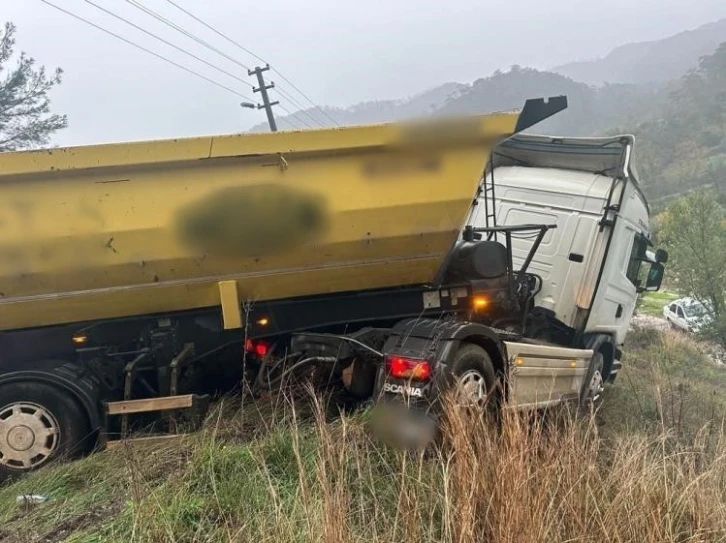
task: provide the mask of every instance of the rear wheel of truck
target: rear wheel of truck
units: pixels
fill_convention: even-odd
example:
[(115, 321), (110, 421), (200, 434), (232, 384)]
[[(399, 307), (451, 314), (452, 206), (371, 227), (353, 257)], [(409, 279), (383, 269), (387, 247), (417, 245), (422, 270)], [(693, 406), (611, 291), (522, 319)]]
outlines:
[(496, 375), (490, 356), (482, 347), (472, 344), (463, 344), (455, 355), (452, 365), (452, 371), (455, 378), (455, 396), (457, 405), (470, 408), (476, 408), (489, 412), (495, 412), (498, 404), (497, 399), (498, 391)]
[(85, 452), (85, 443), (89, 437), (90, 429), (87, 418), (80, 406), (72, 397), (52, 385), (28, 381), (5, 384), (0, 387), (0, 480), (39, 468), (57, 459), (71, 459)]

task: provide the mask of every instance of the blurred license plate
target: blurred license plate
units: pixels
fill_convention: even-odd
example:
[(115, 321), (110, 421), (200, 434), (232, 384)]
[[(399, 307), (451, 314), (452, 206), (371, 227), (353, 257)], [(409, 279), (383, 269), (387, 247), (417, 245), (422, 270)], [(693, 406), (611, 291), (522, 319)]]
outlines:
[(375, 407), (372, 419), (372, 426), (374, 434), (384, 441), (399, 447), (408, 448), (423, 448), (427, 446), (434, 440), (436, 433), (436, 421), (422, 410), (388, 402), (384, 402)]

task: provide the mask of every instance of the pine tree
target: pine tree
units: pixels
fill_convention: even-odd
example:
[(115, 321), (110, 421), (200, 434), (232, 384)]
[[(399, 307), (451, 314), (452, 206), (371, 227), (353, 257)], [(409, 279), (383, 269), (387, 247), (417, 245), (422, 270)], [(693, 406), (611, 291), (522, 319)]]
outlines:
[(21, 52), (18, 58), (14, 57), (15, 35), (16, 27), (11, 23), (7, 23), (0, 31), (0, 151), (10, 151), (38, 147), (48, 143), (53, 133), (67, 126), (67, 119), (65, 115), (51, 114), (48, 93), (56, 85), (61, 83), (62, 70), (58, 67), (52, 75), (48, 75), (43, 66), (37, 66), (34, 59)]

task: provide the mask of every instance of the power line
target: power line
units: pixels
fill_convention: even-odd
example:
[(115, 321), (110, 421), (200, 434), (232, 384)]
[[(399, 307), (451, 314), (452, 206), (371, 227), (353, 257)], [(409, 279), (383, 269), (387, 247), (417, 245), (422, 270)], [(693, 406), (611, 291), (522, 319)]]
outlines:
[(298, 109), (300, 113), (306, 115), (314, 123), (323, 126), (326, 123), (322, 123), (318, 118), (314, 116), (304, 107), (292, 96), (285, 91), (278, 85), (277, 90), (285, 99)]
[[(183, 28), (157, 12), (141, 4), (135, 0), (125, 0), (125, 2), (142, 11), (171, 28), (182, 34), (248, 71), (253, 71), (249, 67), (212, 45)], [(290, 95), (278, 86), (277, 91), (290, 102), (296, 106), (299, 110), (310, 118), (314, 124), (325, 125), (313, 116)], [(297, 116), (285, 108), (284, 109), (297, 120), (299, 120)], [(303, 120), (301, 122), (309, 128), (314, 128)]]
[(243, 94), (236, 91), (225, 85), (207, 77), (191, 69), (152, 51), (147, 48), (137, 44), (111, 31), (104, 28), (97, 24), (56, 5), (47, 0), (39, 0), (43, 3), (93, 27), (126, 43), (174, 66), (229, 92), (245, 99), (253, 103), (255, 100)]
[(267, 62), (256, 54), (233, 40), (207, 23), (176, 3), (172, 0), (165, 0), (169, 3), (210, 30), (214, 32), (253, 57), (263, 63), (267, 64)]
[[(221, 37), (241, 50), (252, 56), (261, 62), (268, 64), (265, 60), (250, 50), (246, 48), (225, 34), (221, 32), (181, 6), (173, 0), (165, 0), (170, 4)], [(338, 123), (324, 110), (314, 102), (278, 70), (274, 68), (271, 69), (276, 73), (295, 90), (302, 96), (335, 125), (338, 126)]]
[[(294, 129), (301, 129), (300, 125), (294, 124), (286, 117), (279, 117), (279, 121), (286, 123), (286, 124)], [(288, 111), (283, 105), (279, 104), (281, 109), (285, 110), (283, 111)]]
[(278, 75), (294, 89), (300, 94), (329, 120), (336, 126), (339, 126), (335, 119), (329, 115), (326, 111), (314, 102), (301, 90), (296, 86), (287, 78), (279, 71), (273, 67), (272, 70)]
[(134, 0), (124, 0), (129, 4), (153, 17), (164, 24), (183, 34), (191, 39), (239, 66), (246, 70), (250, 70), (250, 67), (240, 62), (236, 59), (228, 55), (224, 52), (186, 30), (153, 10)]
[[(302, 123), (305, 126), (312, 129), (314, 127), (309, 124), (303, 119), (299, 117), (282, 104), (278, 104), (281, 109), (298, 122)], [(283, 117), (279, 118), (284, 121), (287, 120)]]
[(183, 53), (228, 76), (240, 82), (247, 84), (245, 80), (240, 78), (233, 74), (203, 59), (163, 38), (160, 37), (138, 25), (97, 4), (90, 0), (83, 0), (88, 4), (141, 31), (159, 41)]

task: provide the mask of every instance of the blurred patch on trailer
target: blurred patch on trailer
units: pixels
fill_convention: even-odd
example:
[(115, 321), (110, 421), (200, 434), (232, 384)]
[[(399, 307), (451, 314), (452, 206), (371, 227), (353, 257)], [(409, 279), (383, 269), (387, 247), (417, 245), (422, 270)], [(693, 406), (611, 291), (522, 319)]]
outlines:
[(214, 192), (202, 199), (181, 209), (177, 216), (177, 230), (183, 242), (205, 253), (219, 256), (246, 257), (283, 252), (318, 239), (325, 232), (329, 219), (329, 214), (324, 196), (277, 184), (261, 184), (249, 186), (228, 187)]

